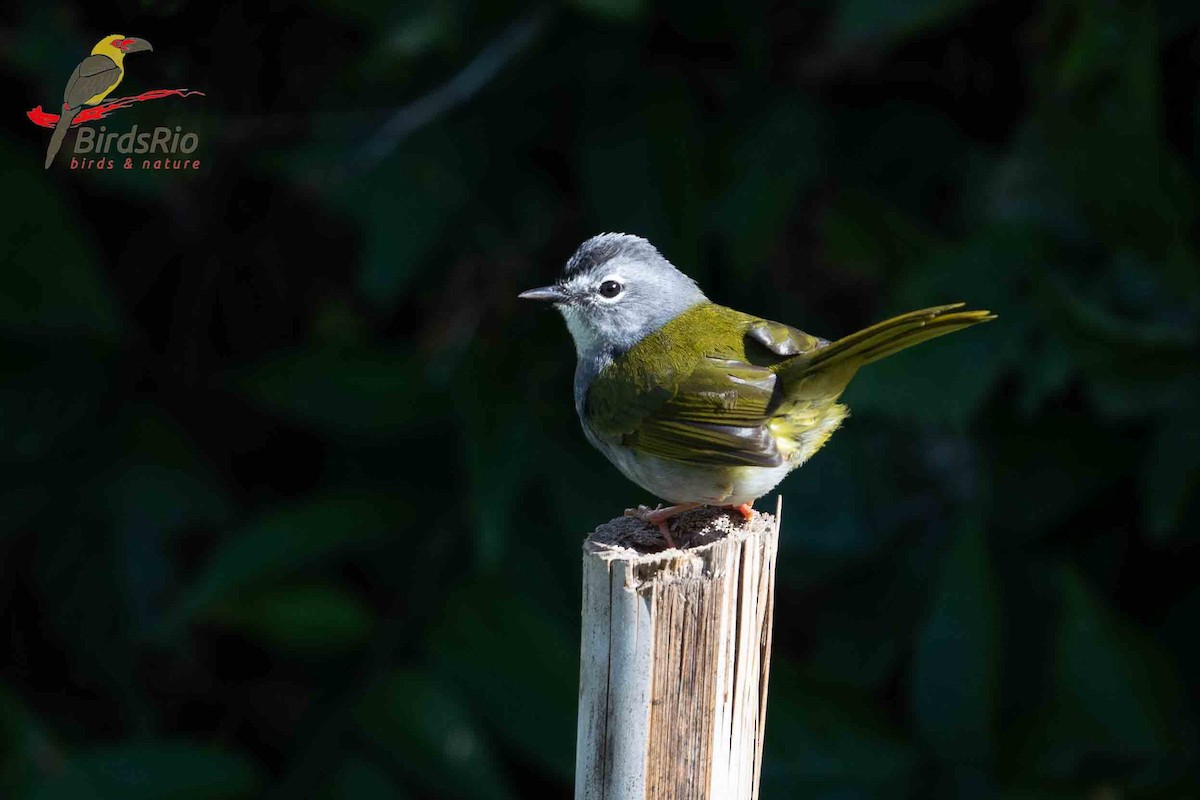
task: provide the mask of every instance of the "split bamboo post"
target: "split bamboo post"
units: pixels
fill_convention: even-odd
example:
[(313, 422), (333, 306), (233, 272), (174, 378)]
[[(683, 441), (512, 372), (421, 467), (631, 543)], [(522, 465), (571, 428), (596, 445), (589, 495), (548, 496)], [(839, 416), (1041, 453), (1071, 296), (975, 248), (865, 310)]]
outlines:
[(688, 513), (672, 523), (672, 534), (681, 549), (666, 550), (655, 528), (637, 520), (621, 517), (597, 528), (584, 544), (581, 660), (575, 800), (753, 800), (757, 799), (767, 699), (780, 502), (774, 516), (757, 512), (749, 522), (730, 511), (704, 508)]

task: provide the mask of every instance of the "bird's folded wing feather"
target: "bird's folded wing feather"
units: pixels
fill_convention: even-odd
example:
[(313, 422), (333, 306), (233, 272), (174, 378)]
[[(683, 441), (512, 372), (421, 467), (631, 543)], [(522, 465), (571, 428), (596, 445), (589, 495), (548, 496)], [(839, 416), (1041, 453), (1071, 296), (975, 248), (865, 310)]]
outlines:
[(748, 326), (746, 334), (747, 341), (757, 343), (782, 360), (798, 355), (806, 355), (827, 344), (827, 340), (822, 339), (785, 324), (766, 320), (757, 320)]
[(784, 461), (766, 424), (777, 378), (770, 369), (737, 359), (703, 358), (671, 391), (657, 386), (644, 392), (630, 387), (628, 382), (600, 377), (594, 382), (589, 395), (589, 420), (594, 430), (640, 452), (682, 462), (718, 466), (778, 466)]
[(72, 109), (82, 105), (89, 99), (113, 86), (121, 76), (121, 70), (112, 58), (102, 55), (91, 55), (79, 64), (69, 80), (64, 92), (64, 103)]

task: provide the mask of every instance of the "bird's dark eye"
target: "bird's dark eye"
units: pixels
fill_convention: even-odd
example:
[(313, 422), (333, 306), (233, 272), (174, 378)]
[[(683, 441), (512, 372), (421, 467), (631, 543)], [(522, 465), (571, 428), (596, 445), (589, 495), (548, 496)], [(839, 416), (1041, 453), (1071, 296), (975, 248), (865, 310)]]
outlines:
[(601, 283), (599, 287), (599, 292), (603, 297), (611, 299), (620, 294), (623, 288), (622, 284), (615, 280), (610, 279)]

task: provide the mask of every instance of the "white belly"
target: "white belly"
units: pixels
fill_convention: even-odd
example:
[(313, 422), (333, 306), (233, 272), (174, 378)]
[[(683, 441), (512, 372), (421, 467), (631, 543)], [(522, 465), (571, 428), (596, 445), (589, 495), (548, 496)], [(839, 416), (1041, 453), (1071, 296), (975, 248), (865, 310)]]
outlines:
[(798, 464), (786, 463), (776, 467), (736, 466), (701, 466), (661, 458), (624, 447), (599, 442), (598, 447), (625, 476), (656, 496), (670, 503), (702, 503), (708, 505), (735, 505), (751, 502), (771, 491)]
[(700, 503), (708, 505), (738, 505), (752, 502), (774, 489), (790, 471), (799, 467), (820, 448), (846, 417), (846, 408), (835, 405), (832, 412), (815, 427), (782, 445), (781, 450), (787, 454), (787, 459), (778, 467), (744, 466), (711, 466), (691, 464), (658, 457), (607, 441), (595, 435), (584, 425), (586, 437), (628, 478), (656, 496), (670, 503)]

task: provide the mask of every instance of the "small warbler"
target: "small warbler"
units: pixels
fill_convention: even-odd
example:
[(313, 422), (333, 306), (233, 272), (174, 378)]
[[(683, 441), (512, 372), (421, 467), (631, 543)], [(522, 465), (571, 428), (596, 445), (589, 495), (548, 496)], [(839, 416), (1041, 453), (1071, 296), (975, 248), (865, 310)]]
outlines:
[(699, 505), (729, 506), (750, 518), (751, 504), (817, 452), (848, 415), (847, 407), (836, 402), (859, 367), (916, 344), (996, 317), (988, 311), (962, 310), (963, 303), (943, 305), (899, 315), (832, 342), (791, 327), (715, 304), (647, 240), (633, 235), (606, 233), (588, 239), (573, 253), (556, 284), (522, 293), (521, 298), (551, 302), (564, 317), (575, 344), (578, 359), (574, 382), (574, 403), (586, 437), (628, 478), (671, 505), (625, 511), (659, 527), (668, 545), (674, 547), (668, 526), (669, 519)]

